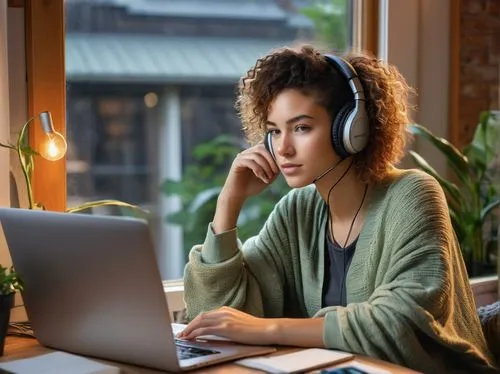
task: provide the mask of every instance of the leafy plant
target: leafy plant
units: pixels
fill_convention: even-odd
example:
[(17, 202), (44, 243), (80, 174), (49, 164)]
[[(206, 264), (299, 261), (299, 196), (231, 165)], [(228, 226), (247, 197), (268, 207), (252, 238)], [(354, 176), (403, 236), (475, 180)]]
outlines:
[[(35, 166), (34, 161), (34, 156), (40, 156), (40, 153), (33, 149), (29, 144), (27, 136), (27, 131), (28, 127), (36, 117), (32, 117), (23, 126), (18, 136), (16, 144), (6, 144), (0, 143), (0, 147), (6, 148), (15, 151), (19, 161), (25, 182), (28, 200), (28, 205), (29, 209), (45, 209), (44, 205), (34, 201), (31, 183), (32, 174)], [(103, 200), (100, 200), (88, 202), (65, 210), (69, 213), (81, 212), (92, 208), (96, 208), (104, 206), (115, 206), (120, 208), (120, 210), (131, 215), (144, 218), (147, 218), (147, 212), (138, 206), (117, 200), (107, 199)]]
[[(451, 219), (463, 253), (471, 275), (477, 275), (473, 269), (475, 265), (493, 262), (489, 257), (485, 237), (485, 229), (489, 218), (495, 218), (491, 214), (500, 203), (494, 172), (492, 165), (498, 157), (498, 147), (500, 143), (500, 122), (493, 112), (486, 111), (482, 113), (472, 141), (460, 151), (445, 139), (435, 135), (423, 126), (416, 124), (409, 125), (409, 131), (415, 135), (428, 141), (432, 144), (444, 155), (453, 174), (450, 178), (440, 175), (418, 152), (410, 151), (410, 155), (418, 167), (436, 178), (442, 187), (446, 195)], [(492, 232), (486, 233), (495, 239), (497, 224), (491, 225)], [(497, 244), (493, 241), (495, 249)]]
[(347, 0), (312, 0), (309, 5), (301, 9), (301, 13), (313, 21), (315, 28), (315, 38), (329, 48), (337, 50), (345, 50), (348, 44), (348, 33)]
[[(167, 180), (162, 183), (161, 190), (168, 196), (176, 196), (180, 198), (182, 209), (165, 217), (168, 222), (177, 224), (182, 226), (184, 239), (184, 251), (186, 255), (194, 244), (202, 243), (206, 235), (208, 223), (212, 221), (215, 211), (217, 199), (224, 183), (230, 166), (234, 158), (244, 147), (240, 140), (226, 135), (221, 135), (208, 142), (198, 145), (193, 152), (194, 161), (186, 167), (183, 178), (179, 181)], [(238, 236), (243, 240), (258, 233), (276, 203), (289, 189), (284, 180), (282, 176), (260, 194), (247, 200), (243, 207), (238, 219)]]
[(8, 295), (13, 293), (17, 291), (22, 291), (24, 286), (22, 281), (12, 267), (8, 268), (0, 265), (0, 295)]

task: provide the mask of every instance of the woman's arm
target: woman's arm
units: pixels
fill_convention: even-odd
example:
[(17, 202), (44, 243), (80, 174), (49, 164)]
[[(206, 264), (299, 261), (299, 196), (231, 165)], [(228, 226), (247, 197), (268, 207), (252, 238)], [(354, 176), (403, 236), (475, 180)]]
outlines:
[(228, 338), (232, 340), (247, 344), (264, 345), (280, 345), (310, 347), (324, 347), (323, 337), (324, 323), (324, 318), (309, 318), (299, 319), (277, 318), (259, 318), (229, 307), (223, 307), (217, 310), (202, 313), (195, 318), (178, 337), (185, 339), (194, 339), (200, 336), (207, 335), (216, 335)]
[[(247, 198), (259, 193), (275, 180), (280, 171), (271, 156), (261, 143), (240, 153), (234, 160), (218, 200), (213, 222), (209, 227), (204, 244), (193, 247), (190, 253), (184, 276), (185, 288), (185, 300), (187, 305), (188, 319), (192, 319), (201, 312), (226, 305), (245, 310), (257, 315), (264, 315), (262, 300), (259, 289), (260, 285), (253, 275), (245, 269), (240, 243), (237, 238), (236, 223), (242, 207)], [(259, 261), (260, 270), (265, 270), (276, 273), (275, 263), (266, 263), (266, 257)], [(267, 226), (274, 230), (272, 221)]]
[[(188, 321), (194, 319), (198, 314), (225, 306), (229, 306), (261, 317), (265, 315), (279, 315), (282, 311), (284, 299), (285, 273), (280, 256), (280, 249), (284, 247), (287, 233), (285, 227), (288, 198), (284, 197), (276, 206), (258, 236), (251, 238), (245, 243), (244, 248), (237, 238), (237, 230), (233, 229), (216, 235), (209, 226), (203, 246), (198, 245), (191, 250), (184, 274), (185, 301), (187, 306)], [(272, 295), (272, 306), (263, 304), (263, 294)], [(245, 263), (245, 254), (252, 253), (252, 265)], [(267, 314), (271, 308), (274, 311)]]

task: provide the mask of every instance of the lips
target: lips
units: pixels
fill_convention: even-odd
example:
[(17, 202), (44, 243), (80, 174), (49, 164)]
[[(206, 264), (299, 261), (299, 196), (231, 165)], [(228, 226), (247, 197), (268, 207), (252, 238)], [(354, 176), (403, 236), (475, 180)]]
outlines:
[(302, 165), (298, 164), (286, 163), (280, 166), (281, 169), (284, 174), (288, 175), (296, 173)]

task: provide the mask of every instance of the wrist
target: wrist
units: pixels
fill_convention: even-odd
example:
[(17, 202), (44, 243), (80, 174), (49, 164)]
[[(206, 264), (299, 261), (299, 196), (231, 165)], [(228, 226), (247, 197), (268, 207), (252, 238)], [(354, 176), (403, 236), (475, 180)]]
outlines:
[(213, 231), (217, 234), (227, 231), (236, 227), (238, 217), (242, 207), (244, 200), (233, 195), (229, 194), (223, 190), (219, 196), (217, 200), (217, 204), (214, 219), (212, 225)]
[(244, 196), (235, 192), (234, 189), (225, 187), (224, 185), (221, 192), (218, 197), (217, 202), (218, 205), (221, 205), (229, 207), (237, 207), (241, 208), (246, 200), (246, 196)]
[(283, 344), (282, 327), (280, 323), (280, 319), (273, 318), (271, 319), (263, 319), (267, 322), (264, 330), (265, 334), (265, 342), (270, 345), (278, 345)]

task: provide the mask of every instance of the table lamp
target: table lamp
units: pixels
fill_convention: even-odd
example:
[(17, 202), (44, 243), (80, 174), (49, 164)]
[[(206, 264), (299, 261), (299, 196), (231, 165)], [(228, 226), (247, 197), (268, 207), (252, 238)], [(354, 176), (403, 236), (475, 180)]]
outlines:
[(16, 151), (25, 181), (27, 190), (29, 207), (30, 209), (43, 208), (43, 205), (33, 202), (33, 194), (31, 184), (31, 176), (33, 168), (33, 155), (39, 155), (50, 161), (55, 161), (61, 159), (66, 154), (67, 144), (64, 136), (54, 129), (51, 113), (48, 111), (43, 111), (38, 115), (41, 127), (45, 135), (40, 144), (39, 150), (35, 150), (31, 148), (27, 141), (26, 134), (28, 127), (37, 117), (32, 117), (24, 124), (19, 134), (16, 145), (0, 143), (0, 146), (6, 148)]

